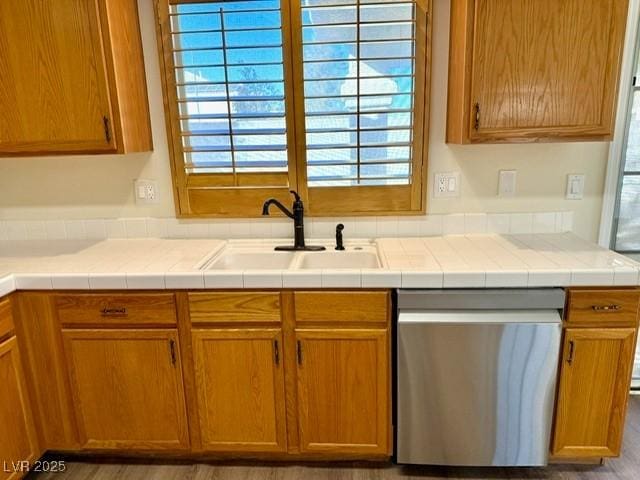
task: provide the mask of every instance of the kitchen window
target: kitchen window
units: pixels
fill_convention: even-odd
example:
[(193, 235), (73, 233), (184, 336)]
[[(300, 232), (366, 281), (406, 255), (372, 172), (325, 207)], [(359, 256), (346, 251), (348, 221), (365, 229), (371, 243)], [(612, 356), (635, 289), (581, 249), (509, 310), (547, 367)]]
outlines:
[(425, 188), (429, 63), (427, 4), (413, 0), (271, 0), (201, 1), (159, 0), (157, 7), (165, 100), (177, 215), (184, 217), (211, 216), (250, 217), (260, 215), (262, 202), (271, 196), (290, 203), (289, 189), (299, 190), (311, 215), (376, 215), (425, 212)]

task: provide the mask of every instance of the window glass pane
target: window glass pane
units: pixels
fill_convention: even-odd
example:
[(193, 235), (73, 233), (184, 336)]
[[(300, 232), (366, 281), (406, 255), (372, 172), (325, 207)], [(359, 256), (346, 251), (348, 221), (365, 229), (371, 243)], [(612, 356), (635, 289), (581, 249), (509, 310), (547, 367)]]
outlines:
[(415, 1), (388, 2), (344, 0), (302, 0), (304, 97), (308, 172), (309, 186), (384, 185), (409, 184), (411, 175), (413, 110), (415, 85)]
[(640, 175), (631, 175), (623, 177), (623, 183), (621, 192), (617, 234), (615, 249), (623, 251), (640, 251)]
[(286, 172), (288, 163), (285, 113), (282, 24), (280, 0), (223, 1), (172, 5), (170, 11), (176, 83), (185, 166), (189, 173)]
[(635, 91), (633, 94), (633, 100), (628, 131), (627, 145), (625, 155), (625, 159), (624, 170), (627, 172), (640, 172), (640, 91)]

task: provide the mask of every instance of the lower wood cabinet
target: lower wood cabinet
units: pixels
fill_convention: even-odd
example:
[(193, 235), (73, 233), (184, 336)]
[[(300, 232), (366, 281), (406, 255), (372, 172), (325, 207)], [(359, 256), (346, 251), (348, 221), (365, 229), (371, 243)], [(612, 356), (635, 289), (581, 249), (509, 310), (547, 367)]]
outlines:
[(634, 355), (636, 328), (569, 328), (565, 330), (560, 377), (559, 393), (556, 410), (556, 423), (552, 451), (555, 456), (580, 458), (591, 457), (611, 457), (620, 455), (631, 372)]
[(30, 411), (30, 406), (24, 380), (24, 374), (20, 360), (16, 338), (13, 337), (0, 344), (0, 385), (1, 389), (0, 400), (0, 479), (5, 480), (21, 478), (25, 472), (21, 472), (21, 462), (33, 462), (39, 457), (40, 453), (38, 449), (35, 431)]
[(203, 450), (208, 451), (284, 452), (287, 448), (286, 439), (285, 395), (282, 333), (280, 328), (248, 329), (200, 329), (192, 331), (192, 339), (200, 432)]
[(106, 330), (63, 330), (62, 337), (81, 444), (86, 449), (176, 450), (189, 449), (189, 436), (178, 337), (177, 330), (146, 330), (132, 329)]
[(298, 414), (300, 445), (301, 452), (329, 452), (375, 454), (389, 454), (390, 384), (389, 379), (388, 329), (347, 329), (333, 328), (329, 329), (297, 329), (295, 333), (297, 349)]
[(385, 290), (355, 291), (241, 291), (92, 294), (19, 292), (16, 329), (25, 345), (45, 450), (171, 453), (177, 454), (320, 459), (382, 459), (391, 456), (390, 292)]

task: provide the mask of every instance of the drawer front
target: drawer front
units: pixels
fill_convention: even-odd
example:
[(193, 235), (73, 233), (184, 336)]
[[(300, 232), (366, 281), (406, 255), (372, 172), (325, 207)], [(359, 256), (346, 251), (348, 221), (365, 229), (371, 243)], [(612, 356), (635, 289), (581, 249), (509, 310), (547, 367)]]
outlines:
[(175, 299), (173, 294), (124, 294), (120, 295), (102, 294), (76, 294), (72, 295), (56, 295), (55, 304), (60, 323), (64, 325), (121, 325), (125, 324), (146, 325), (173, 325), (177, 323)]
[(14, 325), (11, 308), (10, 299), (6, 298), (0, 301), (0, 339), (6, 336), (14, 330)]
[(385, 291), (354, 292), (336, 291), (323, 291), (321, 292), (295, 292), (295, 314), (297, 323), (371, 323), (387, 323), (389, 319), (388, 309), (389, 305), (389, 293)]
[(607, 326), (636, 326), (638, 319), (638, 311), (640, 299), (640, 290), (604, 290), (589, 289), (585, 290), (569, 290), (567, 324), (574, 326), (594, 326), (598, 325)]
[(280, 293), (276, 292), (221, 292), (219, 293), (188, 293), (191, 320), (193, 324), (216, 323), (281, 323), (281, 304)]

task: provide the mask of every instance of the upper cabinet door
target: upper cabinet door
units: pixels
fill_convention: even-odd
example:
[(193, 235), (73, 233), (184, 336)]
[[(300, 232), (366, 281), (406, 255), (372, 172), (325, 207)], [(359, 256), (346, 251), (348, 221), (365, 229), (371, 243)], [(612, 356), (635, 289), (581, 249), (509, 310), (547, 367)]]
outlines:
[(452, 0), (450, 89), (449, 96), (448, 141), (454, 143), (543, 141), (556, 140), (606, 140), (612, 137), (623, 40), (627, 13), (627, 0)]
[(115, 137), (105, 129), (111, 129), (112, 115), (110, 105), (97, 2), (86, 0), (19, 0), (0, 1), (0, 123), (0, 150), (4, 152), (99, 151), (116, 151)]
[(136, 0), (2, 0), (0, 4), (0, 156), (14, 156), (95, 153), (127, 153), (153, 150), (145, 72)]

